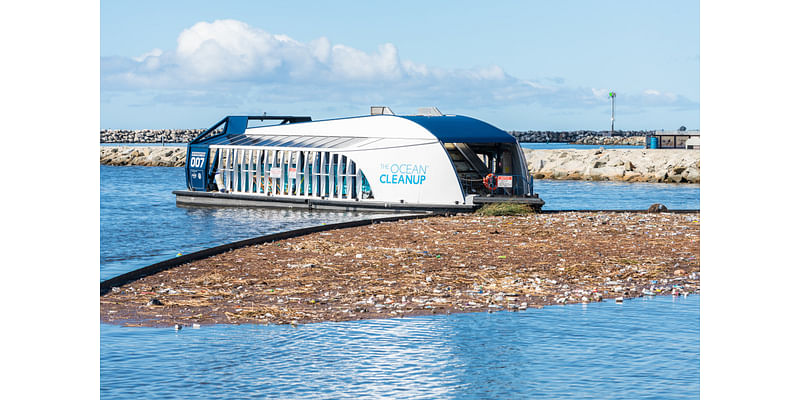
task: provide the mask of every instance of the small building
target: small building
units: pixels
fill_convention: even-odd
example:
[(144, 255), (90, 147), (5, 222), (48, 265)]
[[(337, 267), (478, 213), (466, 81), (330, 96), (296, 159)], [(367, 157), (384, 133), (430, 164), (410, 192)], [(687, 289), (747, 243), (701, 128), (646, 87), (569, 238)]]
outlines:
[(700, 130), (678, 130), (666, 131), (662, 130), (646, 135), (645, 144), (645, 148), (652, 149), (699, 149)]

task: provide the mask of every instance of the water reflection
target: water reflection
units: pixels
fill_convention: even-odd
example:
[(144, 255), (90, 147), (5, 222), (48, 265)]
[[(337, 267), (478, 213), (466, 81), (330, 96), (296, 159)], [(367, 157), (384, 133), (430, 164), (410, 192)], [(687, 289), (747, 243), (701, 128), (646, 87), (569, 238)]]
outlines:
[(697, 397), (699, 393), (699, 296), (675, 299), (662, 297), (630, 301), (621, 306), (613, 303), (551, 307), (516, 313), (480, 313), (303, 325), (293, 328), (289, 326), (206, 326), (196, 329), (123, 328), (101, 325), (101, 393), (108, 398), (124, 397), (277, 398), (581, 398), (676, 398)]
[(184, 254), (227, 243), (287, 230), (314, 226), (319, 224), (340, 222), (369, 217), (376, 214), (361, 212), (324, 212), (294, 209), (177, 207), (172, 190), (183, 187), (184, 174), (181, 168), (149, 167), (123, 167), (101, 166), (100, 221), (101, 248), (100, 257), (100, 280), (105, 279), (173, 257), (179, 253)]

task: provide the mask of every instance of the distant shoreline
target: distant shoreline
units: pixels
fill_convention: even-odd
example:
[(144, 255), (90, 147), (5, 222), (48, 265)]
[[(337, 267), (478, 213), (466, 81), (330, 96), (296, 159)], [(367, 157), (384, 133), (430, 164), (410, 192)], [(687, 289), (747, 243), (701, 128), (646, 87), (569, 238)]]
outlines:
[[(535, 179), (609, 181), (667, 183), (700, 183), (700, 152), (696, 150), (666, 149), (593, 149), (589, 150), (575, 149), (531, 149), (523, 148), (529, 172)], [(132, 146), (100, 146), (100, 161), (101, 165), (128, 166), (184, 167), (186, 162), (186, 146)]]
[[(576, 131), (527, 131), (523, 132), (517, 131), (506, 131), (521, 143), (562, 143), (614, 145), (637, 145), (644, 146), (644, 136), (655, 131), (617, 131), (614, 136), (609, 136), (608, 132), (598, 131), (580, 130)], [(205, 129), (144, 129), (140, 130), (118, 129), (102, 129), (100, 133), (100, 144), (155, 144), (168, 143), (177, 144), (190, 142), (205, 131)]]

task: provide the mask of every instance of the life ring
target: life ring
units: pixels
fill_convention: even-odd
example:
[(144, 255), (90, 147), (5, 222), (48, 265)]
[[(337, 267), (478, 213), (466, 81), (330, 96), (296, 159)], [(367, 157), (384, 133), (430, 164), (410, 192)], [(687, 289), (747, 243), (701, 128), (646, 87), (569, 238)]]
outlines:
[(488, 190), (493, 191), (498, 188), (497, 187), (496, 179), (494, 179), (494, 174), (490, 173), (483, 178), (483, 184)]

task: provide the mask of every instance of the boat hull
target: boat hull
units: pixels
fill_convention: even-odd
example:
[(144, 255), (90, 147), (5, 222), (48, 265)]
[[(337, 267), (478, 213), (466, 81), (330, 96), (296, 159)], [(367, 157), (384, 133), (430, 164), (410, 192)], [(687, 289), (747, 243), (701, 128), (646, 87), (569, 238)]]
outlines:
[(451, 205), (433, 204), (416, 204), (408, 203), (345, 199), (345, 200), (254, 195), (232, 193), (204, 192), (181, 190), (174, 191), (177, 206), (196, 207), (268, 207), (313, 210), (365, 211), (394, 213), (401, 212), (430, 212), (437, 213), (470, 212), (474, 211), (486, 204), (493, 203), (516, 203), (527, 204), (540, 211), (545, 202), (537, 197), (474, 197), (474, 204), (455, 204)]
[(342, 200), (328, 199), (254, 195), (230, 193), (187, 191), (173, 191), (176, 197), (176, 205), (181, 206), (238, 207), (268, 207), (310, 210), (368, 211), (393, 213), (398, 212), (432, 212), (437, 213), (460, 212), (471, 212), (480, 207), (480, 205), (455, 204), (451, 205), (431, 204), (418, 204), (364, 200), (357, 201), (350, 199)]

